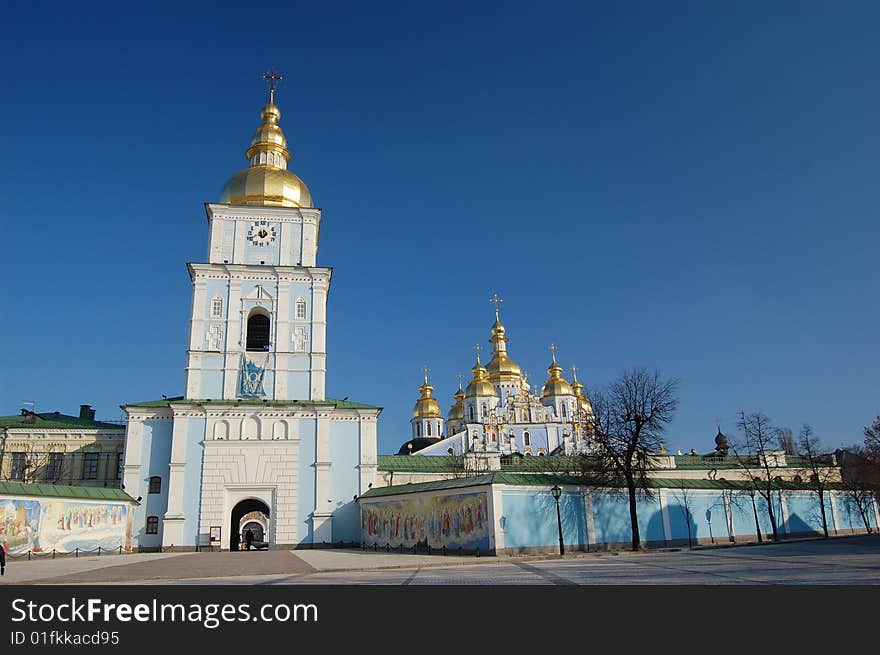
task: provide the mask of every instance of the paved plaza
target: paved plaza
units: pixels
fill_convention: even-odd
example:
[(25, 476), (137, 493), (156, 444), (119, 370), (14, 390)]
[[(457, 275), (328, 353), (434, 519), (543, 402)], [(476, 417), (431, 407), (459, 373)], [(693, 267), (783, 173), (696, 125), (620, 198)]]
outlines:
[(679, 585), (880, 584), (880, 535), (774, 543), (770, 544), (698, 548), (692, 550), (603, 553), (576, 553), (563, 557), (448, 557), (350, 550), (324, 550), (194, 553), (153, 553), (36, 560), (11, 560), (2, 584), (188, 584), (301, 585), (321, 584), (398, 585)]

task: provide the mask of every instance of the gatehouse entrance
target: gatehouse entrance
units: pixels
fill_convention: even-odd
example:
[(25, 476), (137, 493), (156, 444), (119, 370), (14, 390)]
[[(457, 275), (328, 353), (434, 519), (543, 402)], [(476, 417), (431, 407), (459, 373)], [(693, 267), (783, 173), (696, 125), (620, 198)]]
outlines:
[[(244, 533), (248, 529), (241, 524), (244, 517), (252, 513), (257, 513), (257, 516), (250, 517), (246, 523), (254, 534), (254, 541), (265, 541), (270, 515), (269, 507), (262, 501), (255, 499), (246, 499), (236, 504), (232, 510), (230, 526), (230, 551), (241, 550), (240, 546), (244, 541)], [(259, 527), (259, 535), (257, 530), (254, 526)]]

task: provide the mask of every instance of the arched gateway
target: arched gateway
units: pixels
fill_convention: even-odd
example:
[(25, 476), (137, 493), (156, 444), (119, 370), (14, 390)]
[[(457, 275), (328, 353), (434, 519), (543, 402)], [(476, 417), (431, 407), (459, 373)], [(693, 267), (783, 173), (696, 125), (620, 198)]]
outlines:
[(230, 527), (230, 550), (235, 551), (239, 550), (239, 545), (243, 538), (239, 530), (242, 518), (247, 514), (254, 512), (262, 513), (266, 517), (267, 527), (269, 522), (270, 512), (269, 507), (262, 501), (255, 499), (247, 499), (239, 502), (232, 508)]

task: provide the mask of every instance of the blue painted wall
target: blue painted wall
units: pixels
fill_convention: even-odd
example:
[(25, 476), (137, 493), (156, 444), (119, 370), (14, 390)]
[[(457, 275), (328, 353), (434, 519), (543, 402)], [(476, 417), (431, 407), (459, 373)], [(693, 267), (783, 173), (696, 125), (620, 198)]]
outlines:
[[(505, 547), (512, 548), (554, 546), (559, 543), (556, 502), (548, 490), (530, 489), (521, 490), (513, 489), (504, 489), (502, 493), (502, 518)], [(575, 547), (586, 547), (588, 542), (583, 497), (581, 491), (565, 491), (560, 498), (559, 505), (564, 544)]]
[[(134, 512), (133, 534), (138, 545), (152, 547), (161, 545), (163, 521), (167, 508), (167, 499), (169, 483), (169, 465), (171, 453), (172, 421), (147, 420), (143, 424), (141, 462), (146, 463), (146, 470), (141, 469), (142, 475), (137, 492), (130, 494), (135, 497), (142, 496), (142, 503)], [(145, 534), (147, 516), (159, 516), (159, 534)], [(159, 476), (161, 480), (161, 493), (155, 494), (148, 493), (149, 479), (153, 476)]]
[(353, 497), (359, 493), (359, 472), (358, 467), (360, 455), (360, 426), (358, 422), (338, 422), (331, 422), (330, 455), (331, 464), (329, 482), (329, 490), (331, 505), (333, 509), (332, 541), (358, 541), (360, 536), (359, 511)]
[(300, 446), (299, 455), (298, 488), (298, 500), (297, 537), (298, 543), (311, 543), (313, 534), (312, 527), (312, 516), (315, 506), (316, 480), (314, 464), (316, 460), (316, 419), (302, 419), (299, 423)]
[(625, 493), (619, 493), (614, 491), (592, 493), (593, 518), (596, 534), (596, 543), (629, 543), (632, 539), (632, 533), (629, 512), (628, 498)]
[[(853, 530), (862, 531), (865, 529), (863, 519), (855, 502), (844, 494), (834, 494), (834, 501), (839, 523), (838, 528), (841, 530)], [(873, 503), (867, 512), (868, 524), (872, 529), (876, 529), (876, 517), (874, 513)]]
[(187, 545), (198, 545), (202, 469), (203, 464), (206, 418), (189, 418), (186, 433), (186, 465), (184, 474), (183, 495), (183, 511), (185, 518), (183, 530)]
[(710, 541), (714, 539), (716, 543), (728, 541), (727, 515), (724, 504), (724, 497), (720, 491), (705, 491), (689, 490), (686, 495), (681, 491), (669, 489), (667, 493), (667, 507), (670, 523), (671, 539), (687, 541), (688, 537), (688, 524), (690, 524), (691, 539)]

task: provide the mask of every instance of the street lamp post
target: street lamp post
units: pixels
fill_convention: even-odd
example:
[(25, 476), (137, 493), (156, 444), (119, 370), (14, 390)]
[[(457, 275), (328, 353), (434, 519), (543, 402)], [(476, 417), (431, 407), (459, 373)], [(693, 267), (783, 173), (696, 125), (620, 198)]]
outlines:
[(560, 512), (559, 501), (562, 491), (562, 490), (558, 485), (554, 485), (551, 492), (556, 502), (556, 508), (558, 528), (560, 555), (564, 555), (564, 546), (562, 529), (561, 524), (561, 516)]

